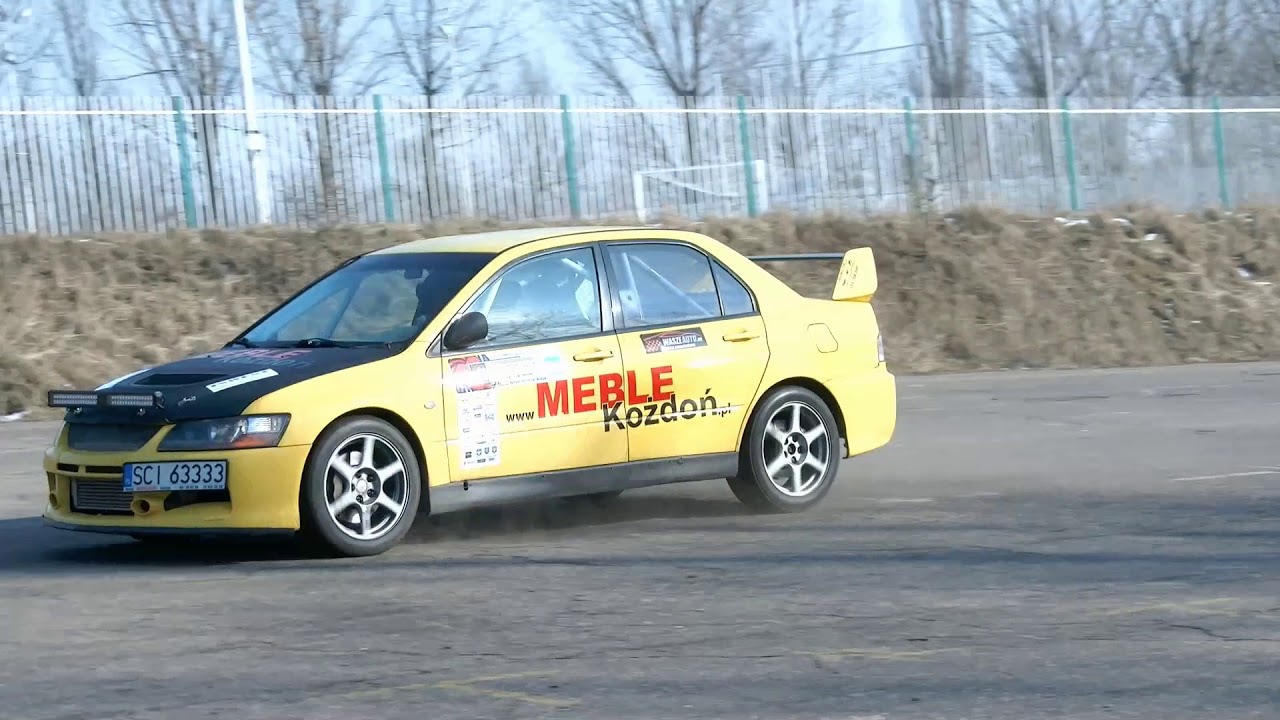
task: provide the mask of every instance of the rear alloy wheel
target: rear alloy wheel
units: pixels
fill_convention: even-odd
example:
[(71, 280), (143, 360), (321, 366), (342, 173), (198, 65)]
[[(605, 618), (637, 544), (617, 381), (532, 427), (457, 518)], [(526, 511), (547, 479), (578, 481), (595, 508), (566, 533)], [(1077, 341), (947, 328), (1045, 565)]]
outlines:
[(824, 498), (833, 483), (840, 461), (840, 443), (837, 423), (830, 409), (816, 394), (802, 387), (786, 386), (776, 390), (764, 399), (753, 416), (744, 436), (739, 475), (729, 479), (729, 486), (739, 500), (754, 510), (770, 512), (798, 512), (814, 506)]
[(411, 444), (394, 426), (374, 417), (355, 417), (341, 421), (324, 432), (315, 447), (303, 480), (301, 507), (304, 533), (315, 544), (328, 553), (350, 557), (380, 555), (399, 542), (411, 527), (417, 513), (422, 486), (418, 462)]

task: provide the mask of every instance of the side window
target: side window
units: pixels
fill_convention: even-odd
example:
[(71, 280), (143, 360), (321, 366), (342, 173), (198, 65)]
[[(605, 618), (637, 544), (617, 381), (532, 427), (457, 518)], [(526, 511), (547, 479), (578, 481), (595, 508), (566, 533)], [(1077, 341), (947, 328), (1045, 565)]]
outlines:
[(751, 295), (739, 280), (718, 262), (713, 261), (713, 271), (718, 292), (724, 315), (729, 316), (753, 313), (755, 309)]
[(710, 259), (692, 248), (672, 244), (654, 243), (607, 246), (607, 258), (619, 286), (624, 327), (630, 328), (688, 322), (718, 317), (720, 311)]
[(548, 341), (603, 331), (598, 281), (594, 256), (590, 248), (579, 248), (545, 255), (521, 262), (505, 271), (476, 298), (463, 312), (480, 311), (486, 316), (489, 327), (488, 337), (471, 347), (475, 349), (515, 343)]

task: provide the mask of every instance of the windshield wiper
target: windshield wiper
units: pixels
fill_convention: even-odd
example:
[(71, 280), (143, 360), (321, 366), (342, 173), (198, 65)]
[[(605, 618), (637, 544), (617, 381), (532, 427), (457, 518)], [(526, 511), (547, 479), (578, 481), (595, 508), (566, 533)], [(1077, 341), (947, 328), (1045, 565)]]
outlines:
[(356, 348), (373, 347), (387, 345), (387, 343), (370, 341), (340, 341), (328, 338), (312, 337), (299, 340), (289, 345), (290, 347), (303, 348)]
[(242, 346), (248, 348), (254, 348), (258, 346), (256, 344), (244, 338), (238, 338), (227, 344), (227, 347), (236, 346)]
[(291, 345), (292, 347), (307, 348), (323, 348), (352, 347), (351, 344), (342, 342), (327, 338), (312, 337), (299, 340)]

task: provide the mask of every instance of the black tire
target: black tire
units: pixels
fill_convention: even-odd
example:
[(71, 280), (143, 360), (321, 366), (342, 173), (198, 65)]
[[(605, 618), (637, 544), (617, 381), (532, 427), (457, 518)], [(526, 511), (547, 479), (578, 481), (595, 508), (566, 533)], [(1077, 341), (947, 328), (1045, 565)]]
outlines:
[[(423, 485), (418, 457), (411, 443), (392, 425), (376, 417), (356, 416), (343, 419), (326, 429), (317, 439), (302, 478), (299, 507), (301, 523), (300, 538), (308, 550), (330, 556), (363, 557), (381, 554), (398, 544), (410, 529), (418, 511)], [(359, 435), (371, 435), (384, 442), (398, 454), (403, 466), (400, 476), (404, 481), (402, 511), (378, 538), (360, 539), (345, 533), (328, 511), (327, 478), (330, 458), (341, 446)]]
[[(728, 478), (728, 485), (739, 501), (754, 511), (768, 513), (792, 513), (806, 510), (818, 504), (828, 494), (838, 472), (842, 449), (837, 421), (826, 403), (812, 391), (798, 386), (782, 386), (772, 391), (760, 402), (749, 423), (742, 441), (738, 476)], [(810, 481), (810, 487), (801, 486), (802, 494), (795, 496), (782, 492), (767, 474), (764, 444), (770, 420), (781, 410), (790, 406), (801, 407), (802, 423), (806, 419), (816, 426), (819, 421), (825, 432), (825, 469)], [(806, 443), (805, 450), (817, 453), (821, 449), (816, 442), (811, 449)]]

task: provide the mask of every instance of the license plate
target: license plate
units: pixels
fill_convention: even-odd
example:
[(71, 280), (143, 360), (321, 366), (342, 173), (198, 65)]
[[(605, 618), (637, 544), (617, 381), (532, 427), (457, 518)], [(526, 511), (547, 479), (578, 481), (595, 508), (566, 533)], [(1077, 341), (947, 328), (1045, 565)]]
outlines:
[(123, 471), (123, 491), (128, 492), (147, 492), (181, 490), (218, 490), (226, 488), (227, 468), (227, 461), (176, 461), (176, 462), (130, 463), (125, 465)]

